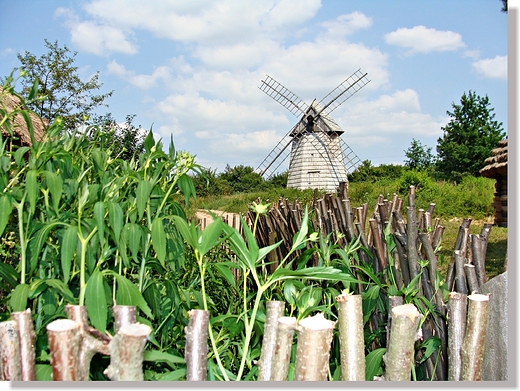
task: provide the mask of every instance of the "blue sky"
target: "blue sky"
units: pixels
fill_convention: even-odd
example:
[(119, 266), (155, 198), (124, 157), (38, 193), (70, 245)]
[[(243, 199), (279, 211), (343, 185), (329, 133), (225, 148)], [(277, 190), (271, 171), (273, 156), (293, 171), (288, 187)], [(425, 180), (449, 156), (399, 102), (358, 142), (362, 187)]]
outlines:
[(244, 165), (257, 167), (278, 141), (289, 132), (298, 119), (257, 88), (267, 73), (309, 104), (315, 98), (320, 100), (357, 69), (367, 72), (370, 83), (334, 111), (332, 116), (344, 130), (343, 139), (362, 160), (369, 160), (374, 164), (402, 164), (413, 137), (434, 150), (449, 118), (446, 113), (469, 89), (489, 98), (497, 120), (507, 129), (507, 14), (501, 11), (501, 0), (392, 0), (341, 1), (325, 0), (195, 0), (185, 1), (91, 0), (87, 1), (57, 0), (0, 1), (0, 76), (7, 76), (19, 63), (15, 54), (28, 51), (38, 56), (45, 53), (44, 39), (67, 46), (78, 53), (75, 64), (85, 82), (98, 70), (103, 87), (99, 92), (115, 91), (98, 114), (109, 112), (122, 123), (128, 114), (135, 114), (134, 124), (153, 130), (167, 145), (172, 134), (176, 148), (192, 152), (200, 165), (222, 172), (226, 166)]

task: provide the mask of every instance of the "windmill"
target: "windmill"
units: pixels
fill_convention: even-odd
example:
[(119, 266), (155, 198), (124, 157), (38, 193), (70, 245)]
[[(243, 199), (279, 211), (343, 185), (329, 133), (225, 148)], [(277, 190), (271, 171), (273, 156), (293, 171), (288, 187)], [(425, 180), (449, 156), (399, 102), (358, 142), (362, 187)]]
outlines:
[(363, 87), (370, 81), (361, 71), (357, 70), (334, 89), (319, 102), (315, 100), (309, 106), (289, 90), (268, 75), (259, 88), (265, 93), (287, 109), (300, 120), (278, 143), (259, 166), (257, 170), (262, 176), (270, 178), (290, 154), (289, 169), (287, 187), (302, 189), (315, 188), (332, 192), (336, 190), (340, 182), (347, 182), (347, 172), (352, 171), (361, 164), (361, 160), (345, 142), (340, 137), (344, 130), (330, 117), (330, 113)]

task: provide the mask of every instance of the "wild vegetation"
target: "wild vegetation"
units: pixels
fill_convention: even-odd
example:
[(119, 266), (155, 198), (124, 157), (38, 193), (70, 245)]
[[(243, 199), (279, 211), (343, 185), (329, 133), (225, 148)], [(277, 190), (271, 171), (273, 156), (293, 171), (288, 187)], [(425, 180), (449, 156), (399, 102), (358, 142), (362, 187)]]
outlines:
[[(363, 304), (365, 327), (366, 379), (383, 372), (381, 336), (385, 331), (383, 323), (376, 329), (368, 327), (368, 316), (377, 308), (383, 313), (388, 312), (379, 291), (395, 293), (391, 285), (381, 285), (379, 281), (386, 280), (367, 265), (358, 265), (366, 279), (359, 279), (351, 268), (359, 243), (341, 247), (307, 228), (307, 214), (288, 254), (270, 274), (261, 266), (276, 244), (260, 249), (255, 239), (256, 223), (241, 234), (218, 219), (202, 231), (190, 217), (197, 207), (245, 213), (251, 207), (258, 217), (268, 209), (266, 201), (286, 197), (306, 202), (316, 196), (314, 191), (300, 191), (285, 188), (286, 172), (266, 182), (250, 167), (230, 167), (222, 174), (200, 167), (190, 153), (176, 150), (172, 140), (167, 148), (149, 132), (138, 149), (126, 154), (114, 142), (114, 126), (107, 128), (100, 123), (70, 130), (58, 116), (51, 122), (42, 141), (33, 138), (30, 147), (16, 144), (17, 130), (11, 126), (14, 115), (22, 115), (31, 134), (32, 126), (26, 107), (38, 101), (38, 85), (35, 81), (22, 101), (26, 104), (12, 111), (0, 106), (0, 258), (0, 277), (2, 283), (0, 320), (7, 320), (12, 312), (31, 309), (36, 332), (37, 380), (49, 380), (51, 372), (46, 326), (53, 320), (66, 317), (65, 305), (86, 305), (90, 325), (102, 333), (114, 335), (113, 305), (134, 305), (138, 311), (137, 320), (153, 328), (144, 356), (144, 380), (181, 380), (186, 378), (185, 331), (191, 309), (204, 309), (210, 312), (209, 333), (208, 380), (256, 380), (266, 317), (266, 302), (272, 300), (285, 301), (288, 313), (298, 319), (320, 312), (335, 320), (338, 315), (334, 298), (354, 285), (363, 284)], [(419, 208), (435, 201), (437, 214), (447, 219), (470, 217), (478, 220), (491, 216), (492, 180), (465, 175), (459, 182), (440, 181), (426, 168), (388, 165), (376, 167), (365, 161), (363, 166), (350, 176), (349, 195), (353, 204), (369, 203), (371, 207), (380, 193), (389, 198), (394, 192), (404, 196), (411, 185), (417, 188), (416, 202)], [(424, 379), (424, 362), (439, 346), (433, 336), (415, 347), (422, 358), (414, 368), (414, 379)], [(336, 334), (332, 343), (329, 380), (340, 379), (339, 347)], [(109, 365), (107, 356), (98, 355), (92, 362), (90, 376), (94, 380), (106, 380), (103, 370)], [(402, 292), (409, 302), (423, 300), (412, 287)], [(7, 77), (2, 93), (16, 94), (12, 77)], [(312, 253), (319, 258), (318, 266), (307, 266), (307, 260)], [(293, 348), (288, 377), (294, 379), (294, 353)], [(138, 138), (138, 132), (130, 132), (128, 138)]]

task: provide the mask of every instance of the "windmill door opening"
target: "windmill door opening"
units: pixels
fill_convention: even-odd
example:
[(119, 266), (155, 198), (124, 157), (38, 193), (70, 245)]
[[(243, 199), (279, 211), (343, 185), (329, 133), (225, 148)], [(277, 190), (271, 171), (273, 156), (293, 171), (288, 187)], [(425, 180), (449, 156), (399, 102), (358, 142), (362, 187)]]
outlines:
[(308, 174), (308, 185), (311, 186), (319, 181), (319, 177), (320, 171), (309, 171)]

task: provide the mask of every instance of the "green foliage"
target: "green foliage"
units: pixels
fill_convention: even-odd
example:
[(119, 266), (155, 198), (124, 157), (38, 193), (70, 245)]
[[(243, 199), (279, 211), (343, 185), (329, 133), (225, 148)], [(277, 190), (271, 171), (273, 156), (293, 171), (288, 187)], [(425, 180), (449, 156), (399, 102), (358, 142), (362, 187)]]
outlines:
[[(51, 42), (45, 39), (45, 46), (49, 52), (39, 57), (27, 51), (23, 54), (18, 54), (18, 58), (21, 64), (22, 72), (21, 82), (23, 89), (23, 96), (27, 98), (27, 107), (35, 112), (41, 117), (52, 123), (59, 117), (63, 123), (63, 129), (71, 131), (84, 122), (87, 117), (98, 107), (104, 104), (105, 100), (112, 95), (112, 92), (98, 95), (93, 93), (103, 87), (99, 80), (99, 72), (97, 72), (86, 82), (82, 81), (78, 74), (78, 69), (74, 64), (76, 52), (71, 52), (67, 46), (60, 47), (57, 41)], [(39, 87), (36, 101), (30, 98), (32, 85), (35, 80), (39, 80)]]
[(402, 173), (405, 169), (403, 166), (390, 164), (385, 165), (373, 166), (370, 160), (365, 160), (357, 169), (348, 175), (348, 179), (350, 183), (357, 182), (374, 182), (383, 179), (394, 179), (399, 178)]
[(411, 145), (405, 152), (406, 159), (404, 163), (406, 167), (411, 168), (409, 169), (423, 170), (427, 169), (433, 166), (435, 162), (435, 158), (432, 153), (432, 148), (424, 146), (419, 140), (412, 139)]
[(266, 189), (268, 186), (263, 178), (260, 174), (255, 172), (253, 167), (240, 165), (239, 166), (231, 167), (227, 164), (225, 171), (218, 177), (221, 179), (236, 193), (244, 193)]
[(412, 185), (415, 186), (416, 191), (420, 192), (424, 190), (430, 190), (433, 185), (433, 181), (429, 175), (426, 172), (413, 169), (403, 173), (399, 180), (398, 189), (398, 194), (407, 194), (407, 193)]
[(489, 108), (490, 103), (488, 96), (480, 97), (470, 90), (468, 94), (462, 94), (460, 106), (452, 102), (453, 112), (446, 111), (451, 118), (450, 122), (442, 129), (444, 133), (442, 137), (438, 139), (437, 150), (438, 156), (437, 169), (443, 178), (459, 182), (464, 175), (478, 176), (480, 169), (484, 167), (484, 162), (491, 154), (492, 149), (496, 147), (498, 142), (504, 138), (505, 134), (502, 127), (502, 123), (494, 120), (493, 108)]

